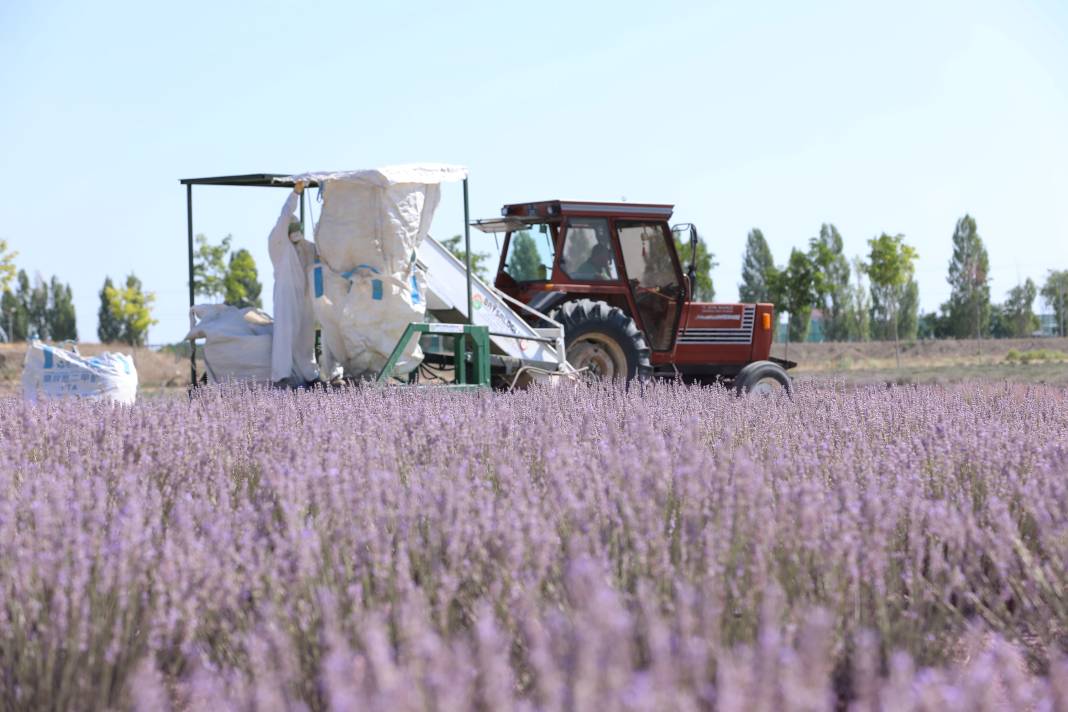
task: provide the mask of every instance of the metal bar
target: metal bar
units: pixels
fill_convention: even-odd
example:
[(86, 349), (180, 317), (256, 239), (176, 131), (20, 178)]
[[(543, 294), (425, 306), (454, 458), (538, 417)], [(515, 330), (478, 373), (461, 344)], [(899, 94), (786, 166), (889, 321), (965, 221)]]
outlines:
[(534, 341), (535, 342), (551, 344), (556, 344), (556, 339), (554, 338), (538, 336), (532, 336), (499, 332), (488, 332), (488, 336), (495, 337), (510, 338), (518, 340)]
[(471, 269), (472, 256), (470, 240), (470, 221), (468, 187), (468, 178), (464, 177), (463, 184), (464, 222), (465, 250), (466, 276), (467, 302), (467, 308), (468, 324), (474, 325), (473, 316), (472, 267)]
[[(192, 206), (192, 184), (187, 184), (187, 238), (188, 244), (189, 308), (193, 307), (195, 298), (194, 283), (194, 248)], [(190, 340), (191, 348), (190, 364), (191, 372), (191, 384), (195, 389), (197, 382), (196, 347), (195, 338)]]
[(384, 382), (392, 376), (393, 371), (403, 352), (412, 337), (415, 333), (426, 333), (428, 324), (413, 322), (408, 324), (402, 336), (394, 348), (387, 361), (375, 380), (379, 383)]
[(305, 231), (305, 202), (303, 190), (300, 194), (300, 219), (301, 231), (306, 234)]
[(467, 334), (457, 334), (454, 338), (453, 350), (454, 352), (454, 379), (455, 383), (462, 385), (466, 384), (466, 353), (465, 351)]

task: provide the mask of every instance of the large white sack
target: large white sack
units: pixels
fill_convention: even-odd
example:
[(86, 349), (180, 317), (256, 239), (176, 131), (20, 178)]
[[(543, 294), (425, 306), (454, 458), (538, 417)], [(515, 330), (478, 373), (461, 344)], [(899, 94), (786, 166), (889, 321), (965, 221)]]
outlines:
[[(369, 268), (359, 268), (343, 276), (319, 265), (315, 270), (315, 309), (320, 326), (324, 350), (333, 354), (349, 376), (356, 377), (376, 374), (385, 364), (409, 323), (425, 321), (425, 278), (417, 271), (407, 281)], [(396, 373), (408, 373), (419, 365), (423, 357), (418, 338), (412, 338), (395, 368)]]
[(213, 304), (203, 304), (192, 307), (190, 311), (191, 330), (186, 336), (186, 340), (201, 338), (205, 339), (203, 359), (209, 382), (216, 383), (231, 381), (251, 381), (269, 383), (271, 374), (271, 351), (273, 324), (271, 317), (261, 310), (254, 308), (240, 309), (229, 305)]
[[(314, 236), (322, 263), (315, 268), (315, 314), (322, 331), (322, 340), (350, 377), (380, 370), (409, 323), (425, 321), (425, 284), (414, 263), (420, 243), (429, 232), (435, 211), (440, 201), (440, 183), (465, 179), (467, 170), (457, 166), (421, 165), (388, 167), (374, 170), (305, 174), (291, 179), (317, 181), (322, 187), (323, 206)], [(423, 358), (415, 338), (396, 369), (403, 374), (415, 368)]]
[(52, 347), (36, 339), (29, 343), (24, 363), (22, 381), (24, 398), (32, 403), (40, 399), (77, 398), (102, 399), (128, 405), (135, 403), (138, 387), (138, 376), (131, 356), (125, 354), (108, 352), (92, 357), (82, 357), (75, 348), (69, 350)]

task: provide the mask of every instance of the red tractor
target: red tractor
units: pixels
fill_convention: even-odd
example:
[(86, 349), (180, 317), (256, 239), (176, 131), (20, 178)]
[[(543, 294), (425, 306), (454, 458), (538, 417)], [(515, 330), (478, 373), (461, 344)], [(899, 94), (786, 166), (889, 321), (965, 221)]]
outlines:
[[(724, 382), (742, 390), (766, 391), (791, 388), (786, 370), (797, 364), (770, 357), (774, 320), (772, 303), (745, 304), (694, 302), (697, 232), (691, 224), (670, 228), (672, 205), (555, 201), (504, 205), (501, 218), (476, 221), (474, 225), (484, 231), (505, 234), (495, 285), (499, 290), (558, 321), (564, 327), (568, 361), (575, 367), (604, 378), (678, 377), (696, 383)], [(674, 231), (688, 234), (690, 256), (685, 272), (675, 246)]]

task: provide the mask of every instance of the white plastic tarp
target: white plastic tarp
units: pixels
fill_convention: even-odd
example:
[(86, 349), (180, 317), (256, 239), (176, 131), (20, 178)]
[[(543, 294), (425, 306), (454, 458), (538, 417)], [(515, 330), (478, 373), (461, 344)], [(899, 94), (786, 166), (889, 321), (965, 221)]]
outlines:
[[(321, 262), (313, 274), (315, 312), (321, 328), (323, 342), (348, 375), (356, 376), (381, 369), (409, 323), (425, 321), (426, 299), (425, 277), (416, 267), (416, 254), (431, 225), (440, 197), (440, 183), (463, 180), (468, 173), (461, 166), (435, 165), (397, 166), (371, 170), (307, 173), (289, 179), (319, 182), (323, 207), (314, 234)], [(412, 340), (396, 368), (402, 374), (414, 369), (423, 359), (416, 339)]]
[(203, 304), (192, 307), (190, 311), (191, 328), (185, 339), (205, 339), (203, 361), (210, 383), (219, 383), (230, 381), (252, 381), (266, 383), (271, 383), (271, 355), (273, 324), (270, 316), (261, 310), (254, 308), (240, 309), (232, 306), (219, 304)]
[(34, 340), (29, 343), (24, 362), (22, 381), (24, 398), (31, 402), (69, 397), (107, 400), (128, 405), (135, 403), (138, 387), (138, 375), (131, 356), (125, 354), (108, 352), (92, 357), (82, 357), (74, 346), (70, 350), (58, 348)]

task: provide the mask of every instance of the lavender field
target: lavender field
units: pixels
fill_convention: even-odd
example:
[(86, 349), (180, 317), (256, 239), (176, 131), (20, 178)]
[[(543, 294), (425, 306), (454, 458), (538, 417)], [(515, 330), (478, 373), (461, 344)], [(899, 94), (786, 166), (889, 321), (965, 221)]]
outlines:
[(605, 387), (529, 391), (503, 395), (364, 389), (336, 394), (207, 389), (194, 399), (160, 399), (124, 409), (82, 402), (29, 406), (16, 399), (0, 400), (0, 704), (4, 709), (715, 710), (1068, 710), (1068, 391), (1058, 387), (984, 384), (857, 389), (805, 383), (793, 399), (739, 399), (721, 390), (659, 385), (629, 392)]

